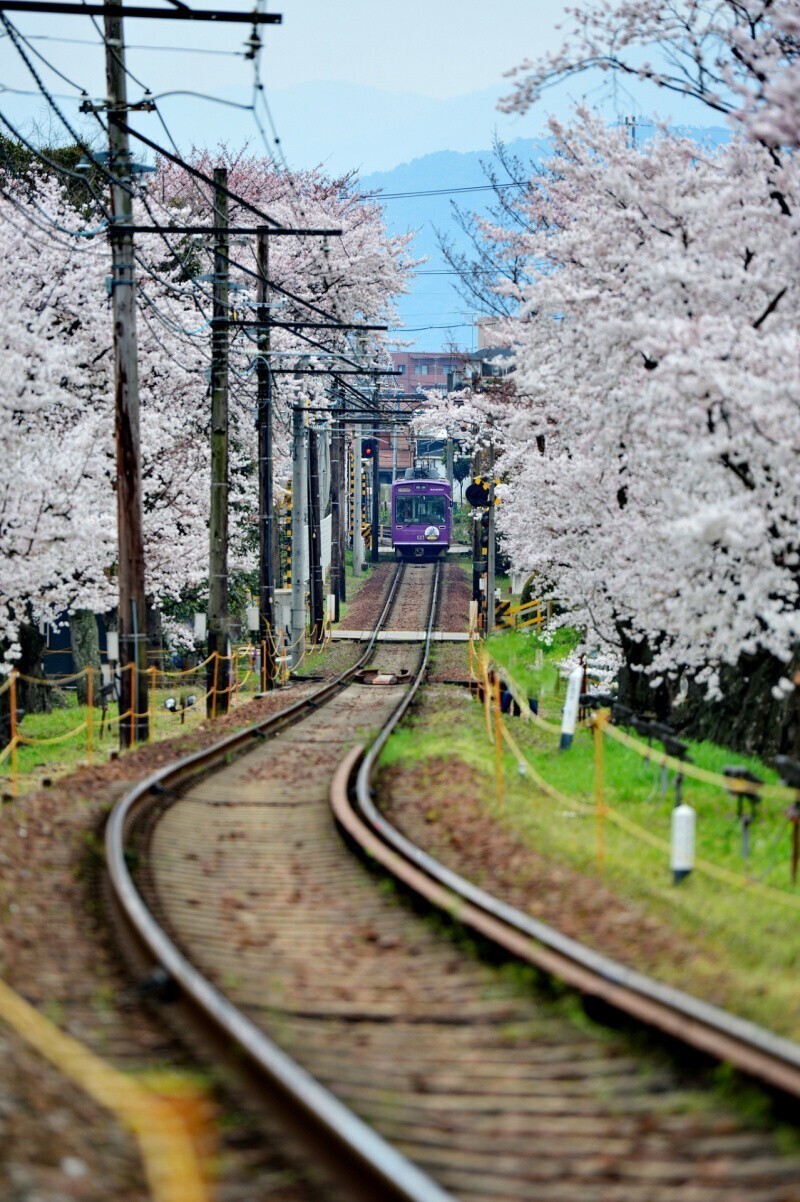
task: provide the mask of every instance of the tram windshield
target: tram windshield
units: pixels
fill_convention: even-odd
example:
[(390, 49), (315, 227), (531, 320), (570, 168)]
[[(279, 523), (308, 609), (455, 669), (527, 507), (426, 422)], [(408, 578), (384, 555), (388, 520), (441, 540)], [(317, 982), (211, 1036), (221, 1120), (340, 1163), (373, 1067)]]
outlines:
[(446, 498), (442, 496), (397, 496), (395, 503), (395, 524), (400, 525), (418, 524), (443, 526), (446, 521)]

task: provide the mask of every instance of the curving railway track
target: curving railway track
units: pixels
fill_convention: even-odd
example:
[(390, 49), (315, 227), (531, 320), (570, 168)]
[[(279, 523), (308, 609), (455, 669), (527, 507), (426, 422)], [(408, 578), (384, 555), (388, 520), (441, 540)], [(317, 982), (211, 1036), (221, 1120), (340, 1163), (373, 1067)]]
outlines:
[[(434, 630), (439, 582), (438, 567), (400, 566), (375, 632), (356, 666), (266, 723), (175, 764), (138, 785), (114, 810), (106, 833), (113, 900), (137, 973), (158, 966), (209, 1054), (235, 1061), (297, 1147), (326, 1165), (346, 1197), (369, 1199), (583, 1202), (794, 1202), (800, 1199), (800, 1157), (780, 1154), (772, 1136), (727, 1112), (671, 1057), (635, 1050), (623, 1038), (577, 1024), (523, 973), (484, 962), (395, 889), (375, 878), (374, 863), (514, 956), (558, 976), (655, 1025), (800, 1097), (800, 1059), (796, 1048), (607, 962), (462, 882), (412, 847), (379, 816), (371, 801), (371, 776), (382, 741), (410, 703), (425, 671), (429, 644), (376, 643), (377, 629), (420, 629)], [(371, 683), (369, 669), (377, 669), (387, 683)]]

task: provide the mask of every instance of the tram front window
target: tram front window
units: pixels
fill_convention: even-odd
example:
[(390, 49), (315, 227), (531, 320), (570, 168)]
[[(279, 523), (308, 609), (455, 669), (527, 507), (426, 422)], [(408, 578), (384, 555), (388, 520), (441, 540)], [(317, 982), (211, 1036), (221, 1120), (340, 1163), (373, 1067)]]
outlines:
[(395, 524), (400, 525), (409, 525), (413, 524), (442, 526), (446, 522), (446, 498), (429, 496), (415, 496), (413, 497), (397, 497), (395, 504)]

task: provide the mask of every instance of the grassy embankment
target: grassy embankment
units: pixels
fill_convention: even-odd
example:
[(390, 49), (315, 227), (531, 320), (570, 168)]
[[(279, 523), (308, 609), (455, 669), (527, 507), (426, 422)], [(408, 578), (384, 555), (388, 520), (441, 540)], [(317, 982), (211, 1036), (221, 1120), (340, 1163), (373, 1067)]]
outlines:
[[(697, 856), (730, 873), (730, 880), (716, 880), (697, 869), (680, 887), (672, 885), (668, 853), (606, 820), (603, 825), (605, 849), (603, 869), (599, 869), (594, 789), (594, 751), (591, 731), (580, 729), (570, 750), (558, 752), (558, 735), (543, 731), (523, 717), (505, 719), (527, 761), (551, 784), (574, 801), (573, 805), (549, 798), (529, 776), (522, 776), (515, 754), (503, 751), (504, 791), (502, 805), (496, 799), (495, 752), (488, 740), (482, 705), (464, 703), (463, 694), (439, 695), (425, 710), (424, 723), (412, 720), (391, 739), (381, 762), (406, 766), (430, 760), (461, 760), (476, 772), (485, 809), (548, 859), (569, 865), (584, 877), (595, 878), (687, 938), (686, 952), (668, 963), (653, 962), (645, 967), (660, 977), (794, 1037), (800, 1037), (800, 988), (795, 967), (800, 959), (800, 886), (792, 887), (790, 878), (791, 832), (785, 802), (763, 801), (750, 832), (750, 857), (745, 861), (735, 799), (716, 787), (686, 779), (683, 795), (697, 813)], [(628, 749), (605, 739), (605, 799), (607, 806), (668, 844), (675, 783), (671, 774), (663, 794), (661, 770)], [(530, 695), (539, 694), (541, 716), (557, 723), (563, 695), (556, 665), (575, 640), (565, 630), (548, 647), (537, 637), (513, 632), (491, 639), (489, 649)], [(746, 765), (768, 782), (777, 782), (776, 772), (762, 762), (709, 743), (690, 743), (690, 757), (696, 765), (719, 773), (725, 764)]]
[[(18, 749), (19, 791), (23, 793), (40, 784), (43, 779), (57, 779), (89, 762), (87, 731), (89, 707), (78, 703), (75, 691), (59, 690), (60, 704), (50, 712), (26, 715), (20, 727), (20, 735), (37, 742), (34, 746), (20, 745)], [(155, 694), (153, 741), (161, 741), (192, 731), (206, 721), (205, 692), (205, 669), (200, 669), (175, 688), (157, 688)], [(98, 764), (106, 763), (111, 755), (119, 750), (118, 723), (118, 705), (112, 702), (101, 736), (101, 709), (95, 705), (92, 712), (92, 762)], [(179, 701), (181, 693), (196, 696), (196, 703), (185, 710), (184, 721), (182, 725), (180, 712), (174, 713), (166, 709), (164, 703), (170, 696)], [(253, 692), (252, 674), (245, 680), (245, 669), (242, 665), (240, 680), (244, 682), (240, 693), (235, 697), (232, 709), (237, 709), (251, 699)], [(0, 767), (0, 777), (4, 793), (9, 792), (11, 771), (10, 758), (6, 759)]]
[[(38, 741), (34, 746), (21, 745), (18, 750), (19, 790), (23, 793), (39, 784), (43, 778), (57, 779), (88, 762), (87, 729), (90, 707), (78, 704), (74, 689), (58, 689), (58, 704), (51, 712), (25, 715), (19, 731), (25, 738)], [(157, 688), (155, 698), (154, 742), (189, 732), (207, 720), (204, 698), (206, 688), (205, 667), (171, 681), (169, 688)], [(92, 763), (104, 763), (118, 748), (118, 706), (113, 702), (108, 709), (108, 719), (101, 737), (101, 709), (95, 705), (92, 714)], [(324, 668), (336, 668), (340, 658), (342, 669), (348, 665), (351, 652), (345, 644), (310, 654), (298, 675), (312, 675)], [(252, 698), (256, 683), (248, 666), (242, 659), (239, 674), (242, 690), (235, 699), (233, 709)], [(348, 551), (348, 604), (342, 607), (342, 617), (346, 616), (348, 606), (370, 578), (368, 569), (359, 579), (352, 575), (352, 556)], [(182, 693), (196, 696), (196, 704), (186, 709), (183, 724), (179, 713), (172, 713), (163, 707), (167, 697), (175, 697), (179, 702)], [(11, 769), (10, 758), (0, 764), (0, 779), (3, 791), (9, 792)]]

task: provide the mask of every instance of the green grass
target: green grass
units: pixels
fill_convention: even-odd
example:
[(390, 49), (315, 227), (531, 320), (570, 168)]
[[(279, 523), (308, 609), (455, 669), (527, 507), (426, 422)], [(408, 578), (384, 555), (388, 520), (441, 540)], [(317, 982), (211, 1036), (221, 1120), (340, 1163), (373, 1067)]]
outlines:
[(487, 643), (487, 649), (491, 656), (506, 669), (509, 675), (525, 689), (530, 697), (540, 697), (544, 709), (560, 710), (560, 701), (563, 691), (558, 665), (580, 642), (580, 632), (571, 627), (560, 627), (551, 632), (540, 634), (534, 631), (512, 630), (492, 636)]
[[(87, 721), (89, 717), (89, 706), (79, 704), (75, 691), (58, 690), (65, 703), (48, 713), (26, 713), (18, 731), (25, 739), (60, 741), (18, 746), (19, 789), (21, 793), (39, 784), (42, 778), (57, 778), (89, 762)], [(153, 740), (158, 741), (188, 732), (206, 721), (205, 694), (205, 667), (181, 680), (170, 681), (178, 687), (157, 688), (155, 696)], [(107, 721), (101, 735), (101, 709), (95, 705), (92, 711), (92, 763), (104, 763), (119, 747), (118, 721), (119, 707), (115, 702), (108, 707)], [(163, 704), (168, 697), (175, 697), (179, 702), (181, 693), (196, 695), (197, 703), (186, 710), (183, 725), (179, 713), (170, 713)], [(233, 709), (251, 699), (253, 682), (251, 676), (243, 685), (234, 702)], [(5, 778), (4, 789), (8, 790), (12, 768), (9, 756), (0, 766), (0, 778)], [(245, 667), (242, 663), (239, 680), (244, 681)]]
[[(454, 689), (423, 708), (420, 716), (394, 734), (381, 758), (384, 765), (458, 760), (477, 771), (485, 807), (540, 854), (600, 880), (692, 941), (680, 963), (653, 963), (645, 967), (660, 977), (792, 1036), (800, 1036), (800, 988), (795, 967), (800, 959), (800, 890), (790, 882), (791, 828), (785, 817), (785, 803), (763, 800), (750, 831), (751, 857), (744, 861), (736, 800), (718, 787), (686, 779), (682, 797), (696, 809), (698, 856), (735, 875), (739, 883), (723, 883), (696, 870), (679, 888), (672, 884), (668, 854), (605, 820), (605, 858), (602, 872), (597, 861), (593, 736), (589, 730), (579, 730), (569, 751), (558, 751), (558, 736), (543, 731), (523, 718), (507, 718), (508, 726), (528, 762), (548, 782), (578, 804), (550, 799), (530, 777), (522, 775), (515, 755), (503, 753), (504, 803), (497, 805), (494, 749), (488, 741), (482, 706)], [(660, 768), (642, 759), (635, 751), (604, 740), (605, 804), (668, 844), (674, 797), (674, 779), (670, 773), (664, 797)], [(543, 652), (541, 668), (534, 667), (536, 646), (525, 648), (531, 637), (512, 632), (491, 640), (492, 651), (532, 693), (543, 687), (552, 718), (560, 707), (560, 696), (547, 691), (554, 661), (576, 637), (565, 631)], [(692, 762), (717, 773), (728, 763), (744, 764), (770, 783), (777, 775), (760, 761), (706, 742), (689, 744)], [(773, 887), (777, 895), (758, 894), (748, 881)]]

